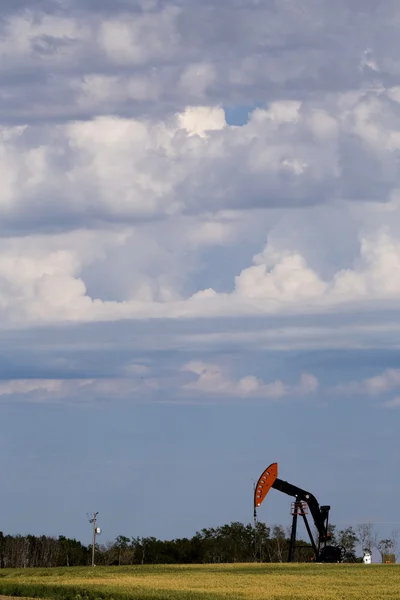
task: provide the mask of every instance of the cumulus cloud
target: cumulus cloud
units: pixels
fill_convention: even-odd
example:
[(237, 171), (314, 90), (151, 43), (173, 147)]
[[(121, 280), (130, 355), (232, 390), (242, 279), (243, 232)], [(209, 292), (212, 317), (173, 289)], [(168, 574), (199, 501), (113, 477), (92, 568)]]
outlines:
[[(115, 1), (112, 9), (103, 1), (18, 2), (5, 4), (0, 33), (0, 54), (4, 59), (0, 97), (0, 253), (0, 321), (2, 328), (43, 323), (117, 321), (127, 319), (203, 319), (341, 314), (374, 309), (376, 322), (382, 326), (382, 306), (397, 311), (399, 293), (400, 236), (399, 211), (400, 94), (397, 26), (400, 7), (390, 0), (374, 14), (374, 0), (367, 4), (323, 1), (306, 7), (290, 0), (264, 5), (237, 0), (234, 10), (213, 2)], [(227, 114), (232, 108), (242, 113), (243, 126), (231, 125)], [(290, 213), (294, 234), (290, 236), (281, 224)], [(299, 336), (287, 325), (281, 344)], [(341, 213), (335, 224), (328, 221), (332, 205)], [(319, 338), (332, 329), (327, 319), (319, 329)], [(327, 249), (328, 228), (334, 229), (336, 238)], [(375, 323), (363, 324), (367, 337)]]
[(383, 230), (369, 237), (362, 238), (360, 242), (360, 254), (353, 268), (339, 270), (328, 280), (321, 278), (317, 272), (310, 268), (302, 255), (295, 251), (278, 250), (267, 244), (263, 252), (254, 257), (252, 266), (245, 268), (235, 279), (235, 286), (231, 294), (219, 294), (211, 289), (199, 292), (191, 299), (193, 306), (203, 304), (212, 312), (222, 313), (230, 310), (239, 314), (276, 314), (288, 312), (300, 314), (315, 311), (354, 310), (354, 306), (363, 304), (372, 307), (381, 301), (385, 301), (395, 309), (400, 293), (400, 243)]
[(194, 361), (184, 365), (183, 370), (196, 376), (195, 380), (188, 383), (183, 386), (183, 390), (188, 392), (212, 395), (221, 395), (235, 397), (251, 398), (252, 397), (278, 400), (287, 396), (306, 395), (314, 393), (318, 388), (318, 381), (315, 376), (306, 373), (302, 374), (298, 385), (291, 386), (282, 382), (281, 380), (277, 380), (267, 383), (252, 375), (248, 375), (240, 378), (234, 378), (229, 372), (225, 372), (219, 365)]
[[(192, 105), (166, 120), (135, 119), (104, 115), (90, 120), (73, 121), (56, 127), (16, 126), (2, 127), (0, 139), (3, 182), (0, 207), (4, 225), (16, 229), (27, 228), (27, 218), (43, 229), (78, 226), (92, 226), (96, 223), (135, 223), (144, 219), (170, 218), (175, 215), (250, 209), (279, 209), (324, 204), (339, 200), (365, 200), (387, 203), (395, 198), (400, 185), (396, 154), (400, 147), (400, 113), (398, 102), (391, 99), (386, 92), (343, 95), (330, 104), (282, 100), (254, 110), (243, 127), (228, 126), (221, 106)], [(98, 79), (81, 84), (92, 95), (101, 97), (107, 89), (119, 94), (114, 81), (106, 83)], [(147, 90), (133, 83), (130, 90)]]
[[(307, 4), (287, 0), (277, 3), (262, 3), (237, 0), (232, 8), (220, 3), (194, 0), (140, 1), (115, 0), (111, 5), (103, 0), (73, 0), (41, 1), (16, 0), (2, 3), (3, 22), (0, 32), (0, 50), (6, 59), (4, 72), (6, 76), (2, 90), (3, 108), (16, 119), (41, 119), (50, 112), (53, 118), (64, 120), (80, 113), (78, 82), (84, 77), (113, 78), (118, 69), (122, 88), (127, 90), (124, 100), (111, 90), (108, 102), (94, 99), (83, 110), (92, 115), (103, 114), (107, 105), (112, 113), (127, 111), (141, 114), (180, 111), (187, 105), (206, 101), (216, 104), (247, 104), (267, 98), (304, 97), (310, 94), (323, 95), (327, 92), (345, 91), (391, 83), (399, 73), (397, 24), (399, 8), (395, 1), (387, 0), (384, 7), (372, 0), (363, 3), (338, 0), (334, 6), (328, 0)], [(21, 101), (20, 90), (29, 67), (30, 108)], [(133, 107), (131, 83), (141, 77), (143, 89), (152, 88), (151, 95), (132, 93), (136, 101)]]
[[(211, 223), (205, 230), (197, 229), (190, 241), (178, 236), (179, 241), (169, 263), (162, 245), (143, 257), (132, 259), (126, 253), (140, 246), (140, 238), (135, 242), (135, 230), (127, 228), (113, 232), (93, 231), (72, 232), (64, 235), (19, 237), (0, 240), (1, 255), (0, 260), (0, 315), (3, 321), (25, 323), (73, 321), (95, 321), (154, 318), (206, 318), (222, 316), (256, 316), (322, 313), (352, 311), (361, 306), (377, 308), (382, 301), (395, 310), (400, 296), (400, 243), (384, 231), (361, 239), (359, 257), (355, 260), (353, 268), (341, 269), (328, 279), (321, 277), (298, 252), (278, 249), (268, 243), (261, 253), (254, 256), (253, 264), (243, 269), (235, 278), (230, 292), (218, 292), (211, 288), (205, 288), (192, 294), (185, 294), (185, 283), (193, 275), (191, 263), (179, 256), (179, 249), (195, 253), (207, 231), (212, 231)], [(88, 282), (97, 268), (104, 278), (109, 268), (111, 279), (119, 286), (122, 296), (119, 300), (107, 298), (107, 286), (97, 286), (99, 294), (89, 291)], [(171, 268), (175, 260), (180, 261), (174, 267), (182, 266), (178, 276), (164, 272), (165, 265)], [(127, 261), (126, 266), (131, 271), (120, 270), (118, 278), (113, 270), (122, 260)], [(111, 252), (117, 252), (115, 260), (107, 265), (107, 260)], [(223, 225), (214, 224), (218, 232)]]
[(400, 369), (388, 369), (382, 373), (361, 381), (355, 381), (344, 384), (338, 387), (338, 390), (345, 393), (366, 394), (372, 396), (379, 396), (396, 389), (400, 388)]
[[(167, 402), (178, 400), (183, 401), (196, 395), (206, 395), (210, 397), (253, 398), (279, 400), (288, 397), (306, 397), (315, 393), (318, 389), (318, 379), (313, 375), (303, 372), (298, 383), (293, 385), (286, 384), (279, 380), (266, 383), (252, 374), (236, 379), (230, 375), (229, 371), (215, 364), (209, 364), (198, 361), (193, 361), (184, 365), (180, 370), (168, 369), (161, 375), (156, 375), (153, 369), (143, 364), (133, 363), (126, 365), (123, 377), (70, 378), (64, 379), (37, 378), (0, 380), (0, 397), (33, 402), (61, 402), (79, 399), (83, 401), (124, 399), (133, 400), (137, 399), (136, 393), (144, 394), (148, 400)], [(191, 381), (187, 382), (184, 374), (188, 374)]]
[(141, 379), (130, 378), (66, 379), (28, 379), (6, 380), (0, 381), (0, 397), (24, 401), (54, 403), (73, 400), (88, 401), (103, 399), (111, 401), (124, 398), (134, 400), (136, 393), (147, 394), (152, 394), (158, 391), (159, 386), (156, 380), (151, 378)]
[(158, 11), (138, 13), (132, 15), (128, 13), (118, 18), (104, 20), (99, 29), (97, 35), (99, 45), (108, 60), (120, 66), (127, 64), (131, 66), (143, 64), (147, 64), (151, 61), (163, 62), (174, 57), (178, 47), (179, 36), (176, 23), (180, 11), (177, 6), (170, 5)]
[(39, 379), (25, 380), (18, 380), (0, 381), (0, 396), (17, 395), (22, 396), (34, 393), (37, 393), (41, 395), (50, 395), (55, 394), (56, 396), (60, 393), (62, 386), (61, 380)]
[(353, 268), (341, 270), (335, 273), (331, 281), (324, 281), (310, 268), (300, 254), (293, 252), (277, 251), (267, 245), (262, 253), (254, 257), (254, 265), (243, 270), (236, 279), (235, 292), (238, 296), (258, 300), (263, 300), (283, 304), (301, 303), (305, 301), (309, 303), (332, 305), (354, 301), (388, 299), (396, 300), (400, 294), (400, 241), (392, 239), (384, 230), (375, 235), (360, 239), (360, 256)]
[[(338, 385), (333, 390), (334, 393), (338, 393), (355, 396), (364, 396), (381, 399), (386, 397), (392, 393), (400, 391), (400, 369), (395, 369), (391, 368), (386, 370), (381, 373), (359, 381), (352, 381)], [(400, 395), (394, 397), (380, 403), (383, 408), (396, 409), (400, 407)]]

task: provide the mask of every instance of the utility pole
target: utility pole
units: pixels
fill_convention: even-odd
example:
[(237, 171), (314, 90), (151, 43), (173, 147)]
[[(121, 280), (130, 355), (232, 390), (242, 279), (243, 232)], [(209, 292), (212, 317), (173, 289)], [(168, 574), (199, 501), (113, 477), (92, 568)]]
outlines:
[[(254, 561), (257, 562), (257, 517), (256, 504), (254, 500), (254, 512), (253, 516), (254, 522)], [(253, 497), (255, 500), (256, 486), (256, 482), (253, 481)]]
[(89, 522), (94, 524), (93, 525), (92, 544), (92, 567), (96, 566), (95, 565), (95, 553), (96, 535), (100, 532), (100, 528), (97, 528), (97, 518), (98, 512), (94, 512), (92, 518), (89, 518)]

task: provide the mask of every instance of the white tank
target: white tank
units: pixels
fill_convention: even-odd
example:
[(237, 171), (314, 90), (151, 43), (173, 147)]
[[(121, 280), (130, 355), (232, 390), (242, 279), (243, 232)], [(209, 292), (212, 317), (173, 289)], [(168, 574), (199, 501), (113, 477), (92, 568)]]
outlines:
[(364, 564), (371, 564), (372, 562), (372, 556), (370, 551), (368, 550), (364, 550), (363, 561)]

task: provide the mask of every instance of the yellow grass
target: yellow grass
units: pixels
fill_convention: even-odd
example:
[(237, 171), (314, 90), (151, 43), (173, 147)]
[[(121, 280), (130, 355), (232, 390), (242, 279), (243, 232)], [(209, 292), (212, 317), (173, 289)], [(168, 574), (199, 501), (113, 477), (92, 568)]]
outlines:
[(207, 600), (229, 598), (233, 600), (257, 599), (282, 600), (400, 600), (400, 565), (349, 565), (269, 564), (259, 565), (249, 564), (245, 565), (211, 565), (122, 567), (85, 569), (81, 568), (5, 570), (0, 571), (0, 594), (37, 597), (62, 598), (66, 600), (95, 599), (123, 599), (186, 600)]

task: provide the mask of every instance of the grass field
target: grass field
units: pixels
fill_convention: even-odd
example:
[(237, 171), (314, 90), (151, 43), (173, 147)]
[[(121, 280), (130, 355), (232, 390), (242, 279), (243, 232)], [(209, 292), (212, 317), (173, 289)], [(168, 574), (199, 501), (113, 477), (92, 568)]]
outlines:
[(121, 599), (146, 600), (209, 600), (213, 599), (302, 600), (383, 600), (400, 599), (400, 565), (339, 565), (280, 564), (215, 565), (116, 567), (38, 569), (0, 570), (0, 595), (70, 600)]

